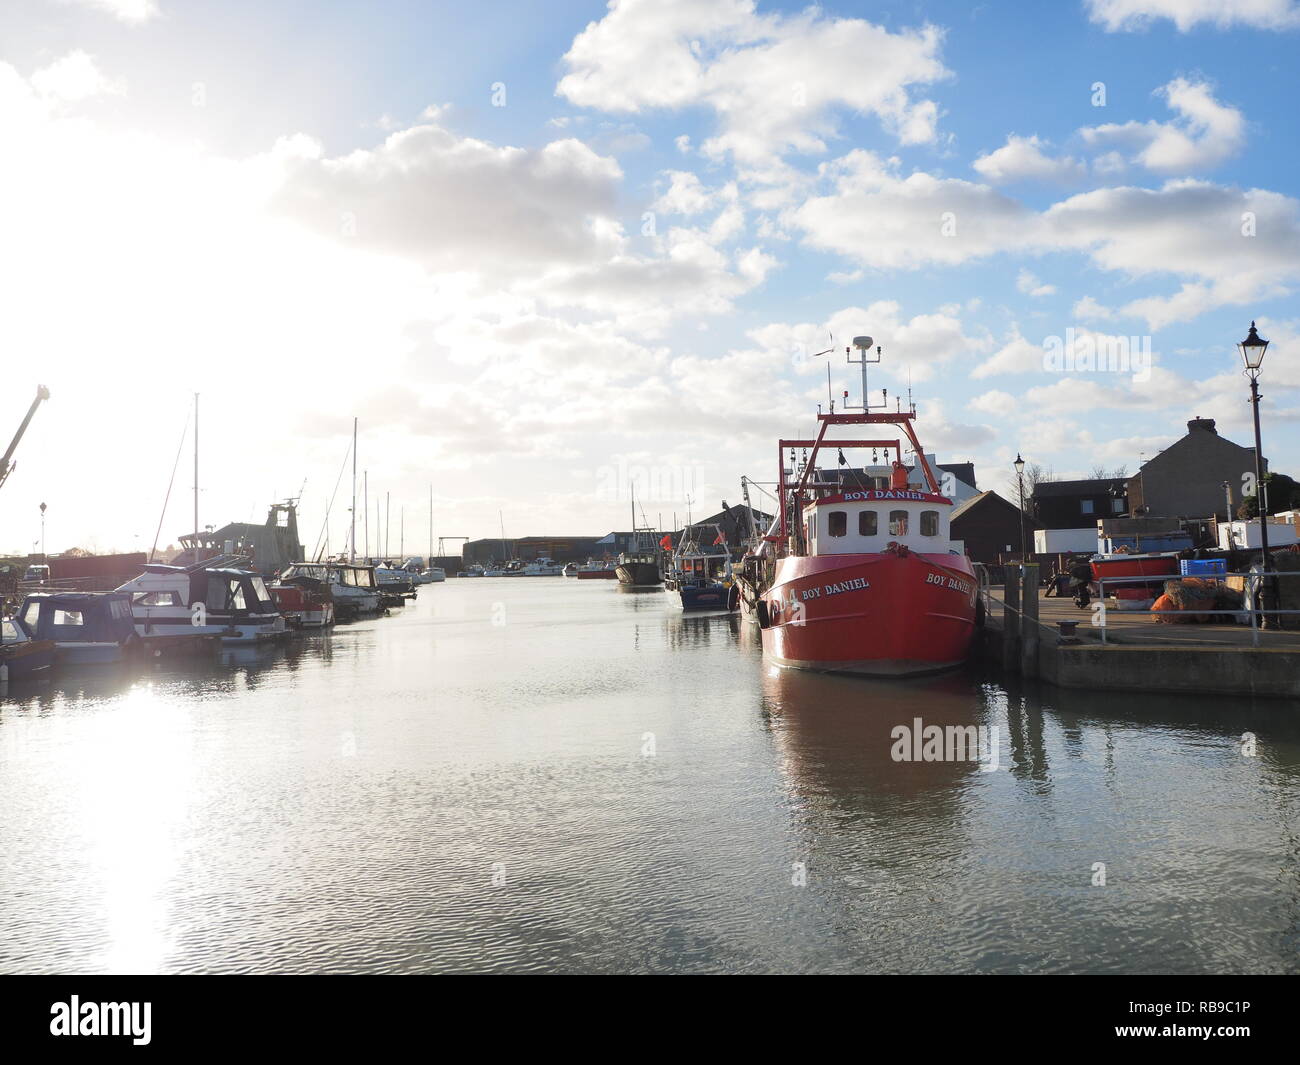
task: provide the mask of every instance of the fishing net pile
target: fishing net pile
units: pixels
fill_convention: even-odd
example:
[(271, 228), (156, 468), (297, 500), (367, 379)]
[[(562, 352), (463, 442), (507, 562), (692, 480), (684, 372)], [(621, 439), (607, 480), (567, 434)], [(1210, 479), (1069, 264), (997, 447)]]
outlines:
[[(1276, 608), (1280, 610), (1300, 610), (1300, 575), (1273, 578), (1276, 588)], [(1271, 568), (1278, 574), (1300, 574), (1300, 547), (1294, 546), (1288, 549), (1271, 553)], [(1281, 614), (1277, 619), (1281, 628), (1288, 629), (1300, 628), (1300, 615)]]
[(1222, 581), (1192, 577), (1186, 577), (1166, 582), (1163, 594), (1155, 600), (1151, 610), (1159, 612), (1152, 617), (1158, 623), (1226, 623), (1232, 620), (1230, 615), (1208, 613), (1217, 610), (1241, 610), (1243, 606), (1243, 592), (1231, 588)]

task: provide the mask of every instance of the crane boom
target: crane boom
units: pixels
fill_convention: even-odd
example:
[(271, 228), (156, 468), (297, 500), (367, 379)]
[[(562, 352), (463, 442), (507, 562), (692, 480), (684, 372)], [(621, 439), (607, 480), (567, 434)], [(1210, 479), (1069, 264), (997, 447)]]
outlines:
[(38, 385), (36, 396), (21, 423), (14, 437), (0, 461), (0, 486), (5, 481), (14, 467), (13, 456), (27, 429), (29, 424), (41, 402), (48, 399), (50, 394), (48, 389), (43, 385)]

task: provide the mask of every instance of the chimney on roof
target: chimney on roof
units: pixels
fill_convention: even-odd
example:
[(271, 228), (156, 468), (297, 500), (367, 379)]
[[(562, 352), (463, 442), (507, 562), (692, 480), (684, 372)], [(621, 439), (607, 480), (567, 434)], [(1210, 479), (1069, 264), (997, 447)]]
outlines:
[(1198, 430), (1206, 431), (1217, 434), (1215, 419), (1205, 419), (1198, 417), (1187, 422), (1188, 433)]

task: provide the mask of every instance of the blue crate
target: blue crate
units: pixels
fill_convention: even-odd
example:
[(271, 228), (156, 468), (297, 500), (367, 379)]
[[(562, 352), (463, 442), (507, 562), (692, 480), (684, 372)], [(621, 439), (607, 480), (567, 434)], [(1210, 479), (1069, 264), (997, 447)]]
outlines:
[(1227, 574), (1227, 561), (1223, 559), (1186, 559), (1180, 561), (1180, 572), (1182, 576), (1221, 576)]

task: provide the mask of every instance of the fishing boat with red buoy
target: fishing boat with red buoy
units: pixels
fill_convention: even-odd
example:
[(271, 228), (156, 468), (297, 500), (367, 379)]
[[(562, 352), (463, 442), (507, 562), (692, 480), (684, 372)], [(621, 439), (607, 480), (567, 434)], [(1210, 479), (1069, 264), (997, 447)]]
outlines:
[[(862, 358), (848, 362), (862, 365), (862, 406), (819, 415), (817, 438), (779, 441), (779, 514), (757, 548), (745, 557), (735, 577), (742, 607), (760, 625), (764, 656), (781, 666), (839, 673), (895, 677), (932, 673), (958, 666), (967, 660), (976, 626), (978, 581), (961, 544), (950, 539), (949, 518), (954, 503), (943, 494), (914, 431), (915, 409), (880, 410), (869, 406), (866, 373), (872, 339), (860, 336), (853, 341)], [(837, 426), (886, 425), (900, 427), (916, 459), (913, 472), (902, 461), (903, 439), (842, 439), (830, 434)], [(894, 453), (888, 477), (870, 476), (870, 470), (839, 469), (848, 464), (843, 453), (866, 448)], [(838, 455), (838, 465), (823, 469), (818, 460), (828, 448)]]

